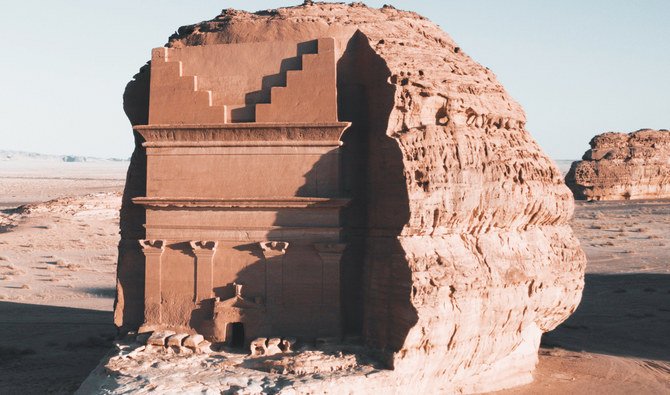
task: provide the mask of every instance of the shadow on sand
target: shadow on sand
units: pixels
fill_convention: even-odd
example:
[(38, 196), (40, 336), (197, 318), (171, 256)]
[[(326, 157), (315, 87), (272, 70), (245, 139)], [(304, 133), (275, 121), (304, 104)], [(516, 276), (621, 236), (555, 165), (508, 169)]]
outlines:
[(112, 340), (116, 334), (111, 312), (61, 307), (2, 302), (0, 308), (0, 392), (10, 394), (70, 394), (74, 392), (112, 346)]
[(543, 339), (543, 346), (555, 346), (575, 351), (584, 351), (611, 355), (670, 361), (670, 278), (669, 274), (587, 274), (585, 288), (582, 301), (576, 312), (565, 322), (553, 331), (546, 333)]

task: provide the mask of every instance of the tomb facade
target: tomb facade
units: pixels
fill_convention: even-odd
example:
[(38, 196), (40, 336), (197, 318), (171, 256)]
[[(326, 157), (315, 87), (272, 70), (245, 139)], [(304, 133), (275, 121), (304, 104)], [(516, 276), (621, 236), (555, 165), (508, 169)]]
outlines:
[[(158, 47), (152, 53), (148, 125), (134, 127), (143, 138), (146, 151), (146, 196), (133, 198), (133, 203), (144, 207), (146, 214), (146, 238), (139, 240), (145, 260), (143, 329), (167, 328), (201, 333), (214, 340), (243, 345), (256, 337), (293, 336), (304, 338), (341, 335), (340, 298), (340, 262), (342, 254), (340, 211), (348, 202), (340, 190), (340, 137), (349, 124), (337, 121), (337, 108), (334, 39), (324, 38), (308, 42), (233, 44), (175, 49)], [(281, 71), (285, 79), (272, 86), (262, 80), (274, 69), (262, 69), (265, 63)]]

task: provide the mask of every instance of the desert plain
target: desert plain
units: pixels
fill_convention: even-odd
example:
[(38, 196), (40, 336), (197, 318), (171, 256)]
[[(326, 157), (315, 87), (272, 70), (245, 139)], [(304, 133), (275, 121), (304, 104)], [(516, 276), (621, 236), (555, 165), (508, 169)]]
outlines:
[[(67, 162), (64, 158), (13, 154), (0, 157), (0, 392), (4, 394), (51, 393), (73, 393), (113, 346), (116, 330), (112, 321), (118, 236), (118, 214), (128, 161), (92, 160)], [(577, 202), (572, 225), (588, 258), (586, 285), (581, 304), (573, 316), (555, 330), (544, 335), (534, 382), (525, 386), (498, 392), (502, 394), (657, 394), (670, 392), (670, 220), (670, 200), (643, 200), (616, 202)], [(151, 380), (168, 380), (173, 371), (151, 372)]]

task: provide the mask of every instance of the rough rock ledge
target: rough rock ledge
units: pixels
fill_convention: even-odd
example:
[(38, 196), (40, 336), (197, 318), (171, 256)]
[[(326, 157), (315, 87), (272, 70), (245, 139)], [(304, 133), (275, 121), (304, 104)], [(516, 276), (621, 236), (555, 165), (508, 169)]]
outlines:
[[(526, 118), (521, 106), (510, 97), (491, 71), (471, 59), (445, 32), (424, 17), (387, 6), (377, 10), (358, 4), (305, 3), (301, 6), (251, 13), (227, 9), (213, 20), (179, 28), (166, 45), (171, 48), (271, 41), (298, 42), (331, 36), (336, 41), (338, 118), (352, 124), (345, 134), (343, 161), (362, 177), (349, 186), (353, 206), (348, 230), (360, 237), (350, 239), (362, 253), (359, 266), (342, 268), (343, 286), (342, 299), (344, 335), (360, 336), (366, 347), (375, 353), (386, 368), (372, 375), (349, 373), (311, 378), (267, 376), (270, 380), (281, 380), (292, 393), (356, 392), (429, 393), (492, 391), (531, 382), (542, 333), (553, 329), (573, 312), (581, 299), (585, 257), (568, 223), (573, 213), (573, 199), (558, 170), (525, 129)], [(119, 328), (135, 331), (142, 322), (143, 266), (137, 240), (145, 238), (144, 209), (131, 199), (144, 196), (146, 185), (146, 155), (139, 134), (128, 175), (122, 210), (118, 295), (114, 318)], [(144, 68), (126, 88), (123, 105), (133, 125), (148, 124), (148, 68)], [(114, 371), (133, 376), (140, 373), (117, 366)]]
[(585, 152), (581, 161), (574, 161), (564, 180), (573, 192), (576, 199), (595, 200), (663, 199), (670, 198), (670, 131), (664, 130), (642, 129), (631, 133), (608, 132), (595, 136), (590, 142), (591, 148)]

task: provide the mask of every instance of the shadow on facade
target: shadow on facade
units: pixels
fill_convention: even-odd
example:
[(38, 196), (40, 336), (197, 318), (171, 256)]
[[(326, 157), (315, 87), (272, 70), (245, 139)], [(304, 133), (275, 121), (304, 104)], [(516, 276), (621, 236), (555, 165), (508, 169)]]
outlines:
[[(338, 119), (352, 123), (342, 137), (340, 172), (341, 196), (352, 199), (341, 213), (342, 242), (346, 245), (341, 262), (341, 285), (340, 294), (343, 334), (348, 335), (363, 335), (367, 343), (379, 349), (395, 352), (400, 349), (409, 330), (417, 322), (416, 312), (410, 301), (412, 278), (398, 237), (409, 218), (409, 204), (401, 150), (396, 140), (386, 134), (389, 117), (394, 105), (395, 88), (387, 82), (391, 73), (383, 60), (372, 50), (365, 35), (358, 31), (349, 41), (343, 55), (337, 63)], [(305, 175), (305, 186), (297, 191), (297, 196), (308, 196), (314, 178), (318, 178), (320, 163)], [(279, 213), (275, 224), (281, 225), (288, 213)]]
[[(127, 173), (122, 199), (119, 222), (121, 238), (118, 249), (117, 280), (117, 294), (115, 300), (115, 311), (114, 322), (121, 331), (136, 329), (142, 324), (144, 311), (144, 284), (145, 280), (144, 257), (138, 243), (138, 239), (144, 239), (146, 235), (144, 224), (146, 220), (146, 212), (144, 207), (133, 203), (132, 198), (146, 196), (146, 178), (147, 166), (146, 149), (141, 145), (144, 141), (140, 134), (133, 131), (135, 146)], [(123, 96), (123, 109), (132, 126), (148, 124), (149, 112), (150, 77), (150, 62), (146, 63), (126, 86)], [(116, 311), (117, 303), (120, 307), (120, 311)]]
[[(409, 205), (402, 153), (396, 140), (386, 134), (390, 114), (394, 105), (395, 87), (387, 82), (391, 74), (384, 61), (371, 48), (366, 36), (357, 31), (349, 41), (337, 65), (338, 115), (340, 121), (351, 122), (351, 126), (344, 134), (340, 157), (341, 196), (313, 196), (315, 181), (319, 179), (320, 160), (305, 176), (305, 184), (295, 192), (298, 197), (346, 197), (352, 201), (342, 210), (340, 220), (342, 231), (341, 242), (345, 244), (340, 270), (340, 309), (342, 332), (346, 335), (362, 335), (371, 346), (394, 353), (400, 349), (409, 330), (416, 323), (417, 315), (410, 301), (412, 278), (398, 237), (409, 218)], [(146, 157), (140, 137), (136, 134), (136, 148), (131, 160), (121, 212), (122, 240), (120, 246), (118, 290), (126, 292), (123, 303), (123, 324), (127, 329), (141, 324), (143, 307), (142, 293), (144, 278), (142, 254), (135, 240), (144, 238), (145, 213), (143, 207), (131, 203), (133, 197), (146, 196)], [(145, 66), (127, 86), (124, 95), (124, 109), (133, 125), (147, 124), (148, 120), (149, 68)], [(304, 306), (315, 303), (305, 297), (310, 289), (310, 273), (299, 266), (289, 268), (292, 248), (288, 248), (283, 276), (297, 278), (295, 294), (281, 294), (281, 303), (298, 314)], [(298, 45), (298, 57), (283, 60), (278, 74), (264, 77), (263, 90), (247, 93), (247, 105), (268, 97), (271, 87), (285, 83), (286, 71), (300, 68), (300, 54), (315, 52), (314, 41)], [(239, 272), (236, 281), (242, 284), (267, 278), (267, 258), (257, 255), (257, 261)], [(231, 284), (213, 290), (219, 300), (228, 300), (236, 294)], [(277, 213), (275, 226), (286, 224), (295, 213), (289, 209)], [(205, 304), (193, 312), (192, 323), (207, 315), (212, 306)], [(268, 235), (269, 240), (285, 241), (281, 229)], [(258, 244), (247, 246), (250, 254), (258, 254)], [(272, 297), (267, 285), (263, 279), (268, 299)]]
[(349, 41), (342, 57), (338, 62), (338, 95), (339, 119), (353, 123), (343, 138), (343, 168), (345, 193), (352, 197), (352, 203), (345, 211), (343, 220), (347, 245), (342, 271), (343, 281), (342, 295), (345, 329), (349, 332), (361, 332), (369, 345), (384, 351), (395, 352), (400, 349), (411, 327), (416, 323), (417, 314), (410, 301), (412, 278), (398, 237), (409, 218), (409, 201), (403, 163), (403, 156), (397, 141), (386, 134), (390, 115), (395, 101), (395, 87), (388, 83), (391, 73), (384, 60), (373, 51), (366, 36), (358, 30)]
[(313, 54), (317, 52), (317, 39), (297, 44), (297, 56), (282, 60), (279, 68), (278, 73), (262, 77), (261, 90), (250, 92), (245, 95), (245, 107), (231, 110), (231, 122), (252, 122), (255, 117), (255, 105), (259, 103), (270, 103), (272, 87), (285, 87), (287, 83), (287, 71), (292, 70), (302, 70), (302, 55), (307, 54)]

